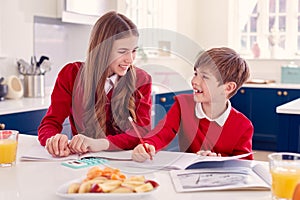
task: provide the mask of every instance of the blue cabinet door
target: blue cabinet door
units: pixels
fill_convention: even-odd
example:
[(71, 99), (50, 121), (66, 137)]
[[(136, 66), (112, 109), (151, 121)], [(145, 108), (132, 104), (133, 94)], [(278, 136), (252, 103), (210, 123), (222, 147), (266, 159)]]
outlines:
[(255, 149), (275, 151), (277, 150), (278, 143), (279, 125), (279, 119), (276, 113), (276, 107), (288, 101), (288, 97), (282, 94), (282, 90), (278, 89), (274, 89), (264, 88), (265, 89), (257, 88), (252, 88), (252, 101), (250, 119), (254, 126), (253, 147)]
[[(164, 117), (173, 104), (174, 102), (174, 98), (176, 95), (183, 94), (192, 94), (193, 92), (193, 90), (186, 90), (184, 91), (174, 92), (158, 94), (154, 96), (154, 126)], [(178, 141), (178, 137), (176, 136), (172, 141), (164, 150), (171, 151), (179, 151)]]
[(233, 107), (242, 113), (247, 117), (250, 118), (251, 112), (251, 89), (246, 88), (242, 88), (237, 91), (237, 92), (230, 100), (232, 104)]
[(300, 89), (268, 88), (252, 88), (242, 87), (237, 93), (231, 100), (232, 106), (234, 107), (243, 113), (252, 121), (254, 128), (253, 145), (253, 149), (262, 150), (276, 151), (283, 150), (288, 150), (288, 137), (284, 137), (284, 135), (280, 133), (280, 128), (279, 124), (284, 123), (276, 112), (276, 107), (292, 100), (300, 97)]
[(47, 109), (42, 109), (44, 110), (39, 110), (27, 112), (16, 113), (12, 114), (0, 115), (0, 123), (4, 123), (5, 125), (5, 129), (9, 129), (18, 130), (20, 133), (32, 135), (37, 135), (37, 129), (42, 119), (47, 111)]

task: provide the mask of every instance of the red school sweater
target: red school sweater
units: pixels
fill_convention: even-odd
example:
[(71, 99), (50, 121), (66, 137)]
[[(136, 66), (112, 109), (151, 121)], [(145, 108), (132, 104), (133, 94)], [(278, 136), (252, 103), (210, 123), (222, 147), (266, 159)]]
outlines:
[[(198, 119), (195, 114), (195, 107), (196, 103), (194, 102), (193, 95), (189, 94), (183, 94), (176, 97), (174, 103), (166, 115), (148, 135), (149, 137), (145, 139), (145, 142), (154, 145), (157, 150), (161, 150), (169, 144), (176, 134), (178, 134), (180, 151), (185, 152), (190, 152), (195, 153), (200, 150), (210, 150), (217, 153), (221, 153), (222, 156), (232, 156), (252, 152), (252, 146), (253, 126), (250, 120), (236, 109), (232, 108), (228, 117), (223, 127), (219, 126), (216, 122), (212, 122), (206, 119)], [(244, 159), (253, 159), (253, 154)]]
[[(51, 97), (51, 104), (38, 129), (38, 138), (42, 146), (46, 145), (46, 140), (57, 133), (61, 133), (64, 120), (68, 117), (71, 125), (72, 135), (78, 134), (75, 124), (72, 107), (72, 97), (73, 89), (76, 77), (83, 64), (84, 63), (78, 62), (67, 64), (59, 73)], [(137, 88), (135, 92), (142, 95), (136, 95), (136, 107), (137, 121), (139, 126), (144, 127), (141, 132), (141, 134), (146, 134), (151, 126), (151, 118), (150, 114), (152, 102), (151, 97), (151, 92), (152, 80), (150, 75), (142, 69), (135, 67), (136, 71), (137, 80), (136, 84)], [(107, 96), (108, 100), (106, 107), (106, 123), (107, 127), (106, 136), (110, 143), (109, 150), (124, 149), (132, 149), (140, 142), (133, 129), (130, 129), (125, 132), (116, 132), (112, 127), (112, 121), (113, 121), (110, 107), (112, 90)]]

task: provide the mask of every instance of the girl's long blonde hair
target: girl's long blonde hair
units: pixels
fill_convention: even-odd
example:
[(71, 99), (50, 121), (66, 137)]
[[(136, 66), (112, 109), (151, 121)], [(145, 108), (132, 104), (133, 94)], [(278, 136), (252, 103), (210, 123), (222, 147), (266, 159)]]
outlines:
[[(91, 34), (88, 51), (87, 58), (85, 62), (77, 76), (73, 94), (73, 112), (74, 119), (78, 133), (80, 133), (95, 138), (102, 138), (106, 136), (106, 105), (108, 100), (104, 88), (106, 80), (109, 75), (109, 65), (111, 52), (114, 41), (120, 39), (128, 37), (133, 35), (138, 36), (138, 31), (136, 25), (124, 15), (111, 11), (102, 16), (96, 23), (93, 28)], [(120, 78), (114, 88), (111, 100), (111, 105), (113, 120), (112, 122), (114, 130), (117, 132), (128, 129), (128, 122), (127, 118), (130, 116), (136, 121), (134, 93), (136, 80), (136, 74), (135, 67), (131, 66), (125, 75)]]

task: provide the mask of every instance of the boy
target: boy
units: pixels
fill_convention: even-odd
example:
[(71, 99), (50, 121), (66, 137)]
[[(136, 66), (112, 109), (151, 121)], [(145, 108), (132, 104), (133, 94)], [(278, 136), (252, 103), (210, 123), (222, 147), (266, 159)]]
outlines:
[[(252, 152), (252, 146), (253, 126), (250, 120), (231, 106), (230, 99), (250, 76), (249, 68), (245, 60), (240, 57), (235, 51), (229, 48), (224, 47), (220, 48), (213, 48), (200, 54), (194, 66), (195, 73), (191, 81), (191, 83), (195, 94), (185, 94), (176, 96), (175, 101), (167, 114), (149, 134), (149, 137), (144, 139), (147, 150), (153, 156), (156, 151), (160, 150), (169, 144), (176, 134), (178, 134), (180, 151), (197, 153), (201, 155), (212, 156), (232, 156)], [(140, 144), (133, 149), (132, 157), (134, 161), (142, 162), (151, 158), (142, 145)], [(243, 159), (254, 159), (252, 154)]]

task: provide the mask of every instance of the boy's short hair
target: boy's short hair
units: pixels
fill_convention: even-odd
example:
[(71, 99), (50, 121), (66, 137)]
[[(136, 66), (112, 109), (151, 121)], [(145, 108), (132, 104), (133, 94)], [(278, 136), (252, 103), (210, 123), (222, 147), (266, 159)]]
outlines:
[(243, 84), (247, 81), (250, 76), (250, 72), (249, 67), (245, 60), (237, 53), (233, 50), (229, 48), (225, 47), (219, 48), (213, 48), (209, 50), (201, 52), (194, 65), (194, 69), (201, 68), (206, 68), (212, 72), (219, 81), (220, 85), (229, 82), (235, 82), (237, 86), (236, 90), (231, 93), (228, 98), (232, 97)]

